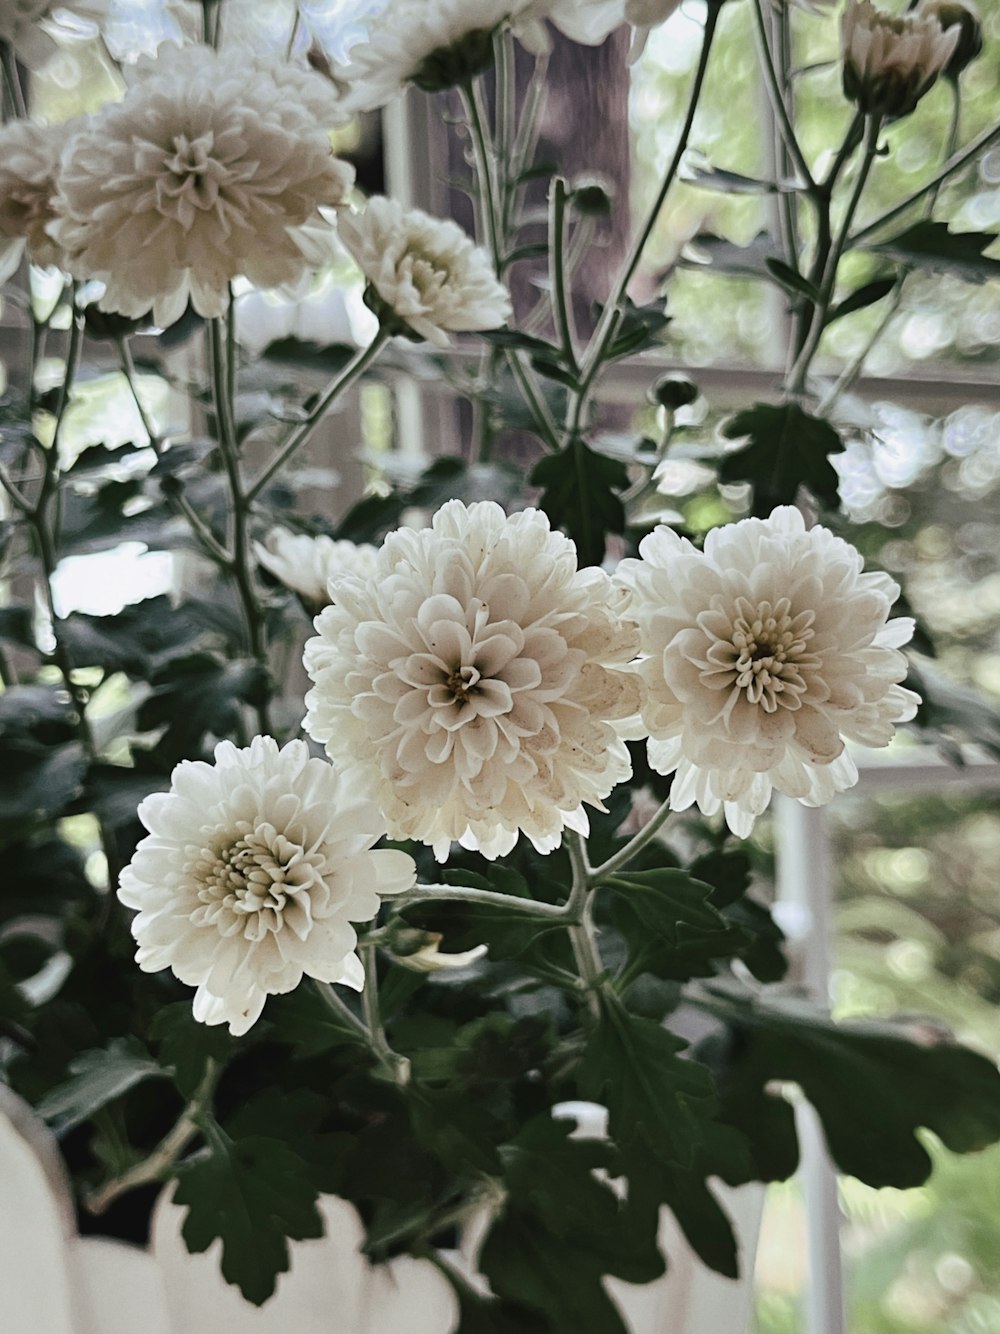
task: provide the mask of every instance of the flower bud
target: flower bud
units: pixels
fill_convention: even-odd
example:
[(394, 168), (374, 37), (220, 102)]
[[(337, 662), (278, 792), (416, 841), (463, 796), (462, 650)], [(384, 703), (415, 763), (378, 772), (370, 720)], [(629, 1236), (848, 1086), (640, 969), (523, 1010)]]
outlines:
[(614, 196), (614, 187), (609, 181), (593, 176), (579, 177), (569, 196), (569, 200), (574, 210), (582, 216), (599, 217), (608, 217), (612, 211)]
[(945, 77), (957, 79), (965, 69), (983, 50), (983, 36), (980, 16), (974, 5), (968, 0), (924, 0), (918, 11), (920, 15), (935, 19), (946, 33), (957, 25), (960, 33), (956, 47), (944, 71)]
[(909, 114), (949, 64), (957, 47), (961, 30), (957, 24), (944, 33), (938, 20), (921, 12), (897, 18), (879, 11), (867, 0), (849, 0), (842, 21), (843, 87), (845, 95), (867, 116), (899, 117)]
[(696, 385), (685, 376), (664, 376), (649, 391), (650, 402), (672, 411), (691, 404), (699, 397), (699, 391)]

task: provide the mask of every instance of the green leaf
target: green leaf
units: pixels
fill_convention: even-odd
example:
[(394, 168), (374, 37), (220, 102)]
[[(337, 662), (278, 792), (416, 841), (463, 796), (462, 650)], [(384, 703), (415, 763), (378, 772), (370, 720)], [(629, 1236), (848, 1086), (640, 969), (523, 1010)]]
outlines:
[(197, 652), (173, 660), (152, 678), (154, 693), (139, 707), (138, 720), (139, 729), (152, 731), (166, 724), (166, 730), (158, 745), (158, 752), (167, 759), (179, 760), (198, 755), (204, 736), (224, 737), (238, 731), (241, 724), (241, 704), (258, 704), (267, 695), (268, 679), (260, 664), (250, 659), (226, 660), (213, 653)]
[(552, 1327), (542, 1314), (514, 1301), (502, 1301), (480, 1297), (458, 1275), (447, 1269), (446, 1275), (452, 1282), (459, 1302), (460, 1322), (456, 1334), (552, 1334)]
[(260, 354), (261, 359), (282, 365), (321, 372), (325, 375), (333, 376), (345, 367), (355, 355), (356, 349), (350, 345), (337, 343), (331, 344), (321, 344), (313, 340), (305, 340), (291, 336), (270, 341)]
[(225, 1067), (239, 1046), (224, 1027), (207, 1025), (194, 1020), (190, 1002), (184, 1001), (167, 1005), (158, 1010), (149, 1026), (149, 1036), (160, 1044), (157, 1049), (159, 1065), (168, 1073), (172, 1073), (176, 1085), (185, 1098), (191, 1099), (204, 1080), (209, 1059), (218, 1067)]
[(872, 305), (890, 295), (897, 285), (897, 279), (893, 276), (884, 276), (871, 281), (856, 290), (833, 307), (826, 316), (827, 326), (836, 320)]
[(25, 742), (5, 742), (0, 750), (0, 829), (11, 835), (25, 834), (25, 825), (64, 813), (83, 789), (88, 762), (82, 745), (76, 741), (58, 745), (46, 751), (40, 744)]
[(653, 1156), (667, 1163), (690, 1167), (703, 1134), (703, 1121), (713, 1105), (714, 1087), (710, 1072), (695, 1061), (678, 1056), (687, 1044), (655, 1021), (628, 1014), (618, 1004), (604, 1000), (601, 1019), (588, 1040), (579, 1074), (582, 1095), (608, 1107), (611, 1136), (626, 1150), (642, 1143)]
[(757, 234), (747, 246), (740, 246), (724, 238), (711, 233), (698, 233), (685, 247), (681, 262), (685, 267), (699, 269), (709, 266), (716, 271), (727, 275), (768, 279), (770, 275), (766, 260), (780, 258), (780, 247), (768, 233), (762, 232)]
[[(608, 350), (609, 359), (617, 359), (646, 349), (660, 342), (661, 336), (672, 319), (666, 313), (666, 303), (662, 298), (643, 306), (637, 306), (626, 297), (621, 320), (618, 324), (615, 336)], [(595, 313), (599, 315), (603, 307), (597, 305)]]
[(578, 436), (560, 453), (546, 456), (539, 460), (531, 475), (530, 484), (543, 488), (539, 504), (554, 526), (563, 528), (576, 544), (580, 565), (600, 565), (604, 558), (607, 533), (621, 534), (624, 530), (625, 516), (620, 494), (628, 485), (628, 474), (624, 463), (594, 452)]
[(205, 1251), (217, 1237), (222, 1239), (222, 1275), (239, 1288), (245, 1299), (259, 1306), (274, 1293), (277, 1276), (289, 1268), (288, 1240), (320, 1238), (324, 1229), (316, 1204), (317, 1190), (307, 1164), (289, 1145), (276, 1138), (258, 1136), (232, 1141), (217, 1131), (211, 1138), (209, 1152), (180, 1167), (173, 1202), (189, 1210), (181, 1229), (186, 1245), (193, 1252)]
[(500, 1149), (508, 1198), (520, 1211), (534, 1215), (552, 1237), (569, 1244), (582, 1261), (589, 1252), (588, 1267), (595, 1276), (606, 1272), (631, 1283), (648, 1283), (663, 1274), (665, 1266), (657, 1245), (657, 1202), (645, 1201), (639, 1208), (631, 1195), (622, 1197), (594, 1173), (601, 1169), (614, 1175), (617, 1153), (608, 1141), (572, 1137), (572, 1126), (567, 1120), (556, 1120), (546, 1113), (527, 1122), (514, 1139)]
[(787, 179), (775, 181), (761, 180), (723, 169), (714, 168), (701, 155), (689, 150), (685, 157), (680, 176), (686, 183), (728, 194), (753, 195), (797, 192), (803, 188), (797, 182)]
[(758, 403), (729, 419), (722, 432), (727, 439), (746, 439), (746, 444), (724, 456), (719, 469), (720, 482), (727, 483), (746, 481), (752, 483), (754, 491), (753, 514), (766, 517), (778, 505), (794, 503), (799, 487), (806, 486), (818, 500), (835, 508), (838, 502), (838, 478), (828, 456), (843, 450), (844, 446), (838, 434), (828, 422), (810, 415), (794, 404), (773, 405)]
[(644, 872), (629, 872), (616, 875), (607, 883), (617, 902), (616, 920), (628, 940), (633, 957), (642, 958), (646, 970), (659, 977), (681, 980), (712, 975), (715, 970), (712, 961), (733, 956), (744, 942), (744, 937), (711, 904), (712, 886), (693, 879), (688, 872), (677, 869), (658, 869)]
[(120, 1097), (138, 1084), (150, 1078), (164, 1078), (167, 1074), (136, 1038), (116, 1038), (106, 1048), (83, 1053), (70, 1063), (70, 1079), (50, 1091), (36, 1107), (38, 1114), (48, 1121), (57, 1135), (61, 1135), (87, 1119), (100, 1108)]
[(508, 1203), (500, 1218), (493, 1224), (480, 1253), (479, 1264), (493, 1291), (504, 1300), (525, 1304), (546, 1314), (552, 1334), (627, 1334), (622, 1318), (607, 1294), (592, 1263), (592, 1257), (552, 1235), (537, 1216)]
[(1000, 259), (985, 256), (983, 252), (998, 239), (998, 234), (985, 232), (951, 232), (945, 222), (924, 220), (914, 224), (894, 238), (875, 244), (865, 244), (866, 249), (910, 267), (917, 267), (952, 276), (980, 285), (992, 278), (1000, 277)]
[(814, 305), (818, 305), (822, 299), (817, 288), (801, 274), (782, 260), (770, 257), (765, 259), (766, 267), (769, 273), (781, 287), (795, 296), (804, 298)]
[(931, 1158), (915, 1134), (922, 1127), (933, 1131), (949, 1149), (961, 1153), (977, 1151), (1000, 1139), (1000, 1073), (992, 1061), (951, 1041), (931, 1040), (915, 1026), (880, 1022), (835, 1022), (802, 1002), (727, 998), (720, 994), (712, 1009), (737, 1027), (742, 1036), (734, 1049), (733, 1073), (722, 1078), (741, 1085), (740, 1101), (754, 1117), (753, 1105), (744, 1097), (749, 1088), (757, 1091), (757, 1103), (772, 1080), (796, 1082), (821, 1116), (828, 1147), (839, 1168), (873, 1186), (909, 1187), (921, 1184), (931, 1174)]
[(292, 1045), (296, 1057), (304, 1059), (320, 1055), (339, 1047), (354, 1046), (368, 1050), (364, 1034), (340, 1018), (312, 985), (300, 985), (292, 993), (273, 997), (268, 1004), (267, 1021), (272, 1026), (274, 1040)]

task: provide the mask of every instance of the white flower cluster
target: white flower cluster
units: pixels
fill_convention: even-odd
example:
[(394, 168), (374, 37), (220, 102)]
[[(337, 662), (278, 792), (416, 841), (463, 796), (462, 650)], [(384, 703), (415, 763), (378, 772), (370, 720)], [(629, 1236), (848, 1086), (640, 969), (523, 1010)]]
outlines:
[(6, 281), (17, 267), (26, 249), (30, 262), (43, 266), (60, 264), (61, 254), (47, 229), (55, 217), (53, 204), (60, 158), (65, 138), (65, 127), (42, 126), (26, 121), (14, 121), (0, 128), (0, 282)]
[(358, 544), (321, 535), (314, 537), (276, 527), (268, 533), (265, 543), (255, 543), (255, 552), (261, 565), (314, 609), (319, 610), (331, 600), (331, 584), (341, 576), (349, 574), (365, 577), (375, 571), (377, 549), (370, 544)]
[[(444, 861), (454, 840), (493, 859), (509, 852), (522, 832), (542, 853), (558, 847), (565, 829), (587, 833), (587, 816), (631, 771), (625, 737), (647, 737), (650, 765), (673, 778), (671, 807), (724, 813), (731, 830), (745, 837), (776, 789), (809, 805), (823, 804), (858, 779), (844, 741), (883, 747), (920, 701), (901, 685), (913, 620), (888, 617), (899, 588), (884, 574), (865, 571), (858, 551), (822, 527), (808, 529), (793, 507), (711, 531), (702, 551), (661, 525), (610, 579), (601, 569), (578, 569), (574, 546), (533, 509), (507, 517), (497, 504), (447, 502), (429, 529), (397, 531), (360, 560), (335, 542), (322, 549), (333, 575), (304, 660), (314, 685), (307, 698), (306, 730), (345, 771), (308, 756), (304, 743), (257, 738), (246, 751), (220, 744), (215, 765), (182, 763), (168, 795), (148, 797), (139, 814), (149, 832), (122, 878), (120, 898), (140, 911), (134, 923), (140, 965), (150, 971), (170, 966), (181, 980), (198, 986), (196, 1016), (243, 1032), (258, 1018), (266, 995), (290, 990), (304, 975), (361, 987), (352, 922), (373, 918), (381, 899), (414, 883), (414, 863), (401, 853), (371, 851), (381, 833), (424, 842)], [(288, 585), (315, 588), (317, 552), (280, 529), (263, 552)], [(449, 958), (432, 951), (415, 962), (429, 969), (470, 963), (481, 951)]]
[(513, 309), (506, 289), (497, 279), (487, 252), (473, 243), (456, 223), (431, 217), (419, 209), (406, 209), (386, 197), (373, 197), (359, 215), (344, 215), (339, 222), (339, 236), (377, 295), (379, 301), (405, 328), (443, 348), (449, 345), (448, 332), (495, 329), (503, 324)]
[(658, 527), (640, 546), (641, 559), (622, 561), (617, 576), (634, 592), (630, 612), (640, 624), (642, 659), (637, 667), (646, 688), (643, 715), (651, 765), (662, 774), (675, 774), (670, 803), (675, 810), (695, 804), (708, 816), (723, 808), (731, 830), (746, 837), (775, 789), (815, 807), (858, 781), (856, 767), (844, 748), (844, 738), (869, 746), (887, 746), (896, 723), (913, 717), (919, 698), (898, 684), (906, 674), (906, 662), (899, 650), (913, 635), (911, 618), (886, 619), (900, 588), (884, 573), (862, 573), (862, 558), (854, 548), (822, 527), (806, 530), (800, 513), (792, 507), (780, 507), (767, 520), (751, 519), (710, 531), (701, 552), (667, 527)]
[(181, 981), (197, 987), (194, 1016), (207, 1024), (227, 1022), (233, 1034), (245, 1033), (261, 1014), (267, 996), (294, 990), (304, 975), (361, 989), (365, 974), (354, 950), (358, 939), (351, 923), (373, 919), (383, 896), (405, 890), (415, 882), (415, 863), (402, 852), (372, 849), (385, 830), (377, 808), (360, 796), (352, 779), (321, 759), (310, 758), (305, 742), (294, 740), (281, 749), (270, 737), (258, 737), (242, 751), (226, 741), (217, 745), (214, 764), (184, 761), (175, 769), (170, 793), (150, 795), (139, 807), (139, 817), (148, 831), (120, 879), (119, 899), (138, 911), (132, 925), (140, 968), (151, 972), (170, 967)]
[(627, 668), (639, 645), (636, 627), (621, 615), (628, 597), (600, 569), (578, 570), (575, 547), (533, 509), (506, 518), (500, 505), (451, 501), (438, 511), (429, 530), (395, 532), (386, 539), (373, 577), (339, 581), (336, 602), (316, 619), (317, 637), (306, 645), (305, 666), (315, 684), (307, 699), (306, 729), (336, 761), (358, 763), (368, 792), (385, 814), (391, 837), (423, 840), (444, 861), (454, 840), (493, 859), (509, 852), (523, 831), (541, 852), (558, 846), (564, 828), (587, 830), (584, 802), (596, 807), (632, 769), (617, 725), (639, 708), (638, 678)]
[(155, 322), (166, 326), (180, 317), (189, 298), (200, 315), (219, 316), (228, 305), (230, 280), (243, 275), (262, 288), (296, 281), (310, 267), (303, 228), (322, 221), (320, 209), (340, 206), (353, 181), (353, 170), (333, 154), (328, 129), (343, 116), (327, 81), (277, 60), (198, 47), (164, 47), (154, 62), (140, 62), (140, 78), (121, 103), (106, 105), (80, 129), (62, 163), (53, 233), (73, 276), (105, 282), (104, 307), (137, 318), (152, 309)]

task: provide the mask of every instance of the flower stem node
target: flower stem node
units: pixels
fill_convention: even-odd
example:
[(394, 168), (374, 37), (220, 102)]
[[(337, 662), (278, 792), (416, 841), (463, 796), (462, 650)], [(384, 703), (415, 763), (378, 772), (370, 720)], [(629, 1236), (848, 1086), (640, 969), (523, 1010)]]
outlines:
[(865, 115), (896, 118), (910, 114), (937, 79), (948, 68), (958, 46), (962, 29), (957, 23), (945, 31), (940, 21), (924, 9), (897, 18), (878, 10), (867, 0), (849, 0), (842, 19), (843, 91)]

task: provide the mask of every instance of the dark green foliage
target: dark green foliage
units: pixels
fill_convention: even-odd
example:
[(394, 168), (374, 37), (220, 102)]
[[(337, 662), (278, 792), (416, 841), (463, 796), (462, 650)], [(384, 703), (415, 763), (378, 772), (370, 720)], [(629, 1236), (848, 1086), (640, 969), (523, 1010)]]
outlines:
[(273, 1294), (277, 1276), (288, 1269), (288, 1241), (322, 1236), (322, 1222), (316, 1206), (317, 1190), (307, 1163), (283, 1140), (259, 1135), (233, 1140), (215, 1129), (208, 1149), (181, 1168), (173, 1201), (188, 1210), (182, 1229), (185, 1242), (192, 1252), (205, 1251), (218, 1236), (223, 1241), (222, 1272), (226, 1280), (237, 1285), (247, 1300), (260, 1305)]
[[(774, 1133), (785, 1139), (790, 1118), (773, 1108), (764, 1123), (760, 1113), (770, 1095), (764, 1091), (772, 1081), (796, 1082), (820, 1114), (830, 1152), (840, 1169), (874, 1186), (913, 1186), (925, 1181), (931, 1170), (931, 1158), (914, 1133), (920, 1128), (932, 1130), (950, 1150), (966, 1153), (983, 1148), (1000, 1137), (1000, 1076), (993, 1062), (950, 1041), (921, 1032), (919, 1027), (872, 1022), (833, 1023), (802, 1002), (735, 999), (720, 993), (711, 1008), (735, 1027), (738, 1035), (720, 1083), (724, 1093), (725, 1113), (754, 1140)], [(781, 1150), (769, 1149), (768, 1157), (782, 1159)]]
[(775, 405), (759, 403), (730, 419), (722, 430), (727, 439), (747, 441), (741, 447), (724, 455), (719, 468), (720, 481), (727, 483), (745, 481), (753, 486), (753, 514), (765, 518), (776, 506), (794, 503), (800, 487), (805, 487), (822, 503), (836, 508), (838, 496), (838, 478), (828, 456), (843, 450), (843, 442), (830, 424), (807, 413), (794, 403)]
[(607, 534), (621, 534), (624, 530), (625, 516), (619, 493), (628, 486), (628, 475), (624, 463), (593, 451), (580, 437), (575, 437), (560, 453), (543, 457), (536, 465), (530, 477), (531, 484), (543, 488), (539, 504), (555, 527), (561, 527), (576, 543), (580, 565), (599, 565), (604, 558)]
[(977, 284), (1000, 277), (1000, 259), (985, 256), (983, 252), (998, 239), (996, 234), (985, 232), (951, 232), (946, 222), (923, 220), (914, 224), (895, 237), (876, 243), (867, 242), (865, 247), (876, 253), (909, 267), (917, 267), (952, 276)]

